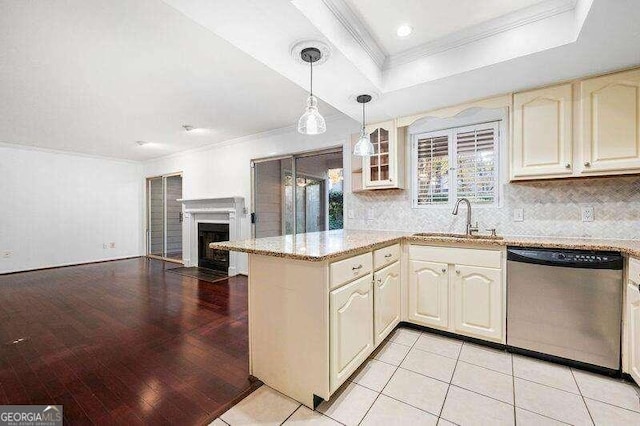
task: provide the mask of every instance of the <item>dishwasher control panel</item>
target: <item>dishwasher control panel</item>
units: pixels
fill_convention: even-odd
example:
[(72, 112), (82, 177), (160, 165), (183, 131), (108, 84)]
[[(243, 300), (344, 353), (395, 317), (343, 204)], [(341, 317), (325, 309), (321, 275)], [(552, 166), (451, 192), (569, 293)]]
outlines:
[(577, 267), (599, 269), (622, 269), (623, 260), (621, 254), (616, 252), (591, 251), (575, 250), (552, 249), (530, 248), (508, 247), (508, 260), (518, 261), (551, 266), (558, 266)]

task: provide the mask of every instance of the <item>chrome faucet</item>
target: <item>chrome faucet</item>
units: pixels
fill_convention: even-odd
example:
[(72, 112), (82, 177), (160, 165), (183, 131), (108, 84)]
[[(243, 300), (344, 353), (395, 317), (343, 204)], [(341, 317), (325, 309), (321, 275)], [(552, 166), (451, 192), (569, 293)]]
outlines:
[(466, 198), (460, 198), (456, 203), (454, 208), (452, 212), (453, 215), (457, 215), (458, 213), (459, 206), (461, 202), (465, 202), (467, 205), (466, 230), (466, 235), (471, 236), (474, 232), (478, 232), (478, 224), (472, 227), (471, 220), (471, 205), (470, 201)]

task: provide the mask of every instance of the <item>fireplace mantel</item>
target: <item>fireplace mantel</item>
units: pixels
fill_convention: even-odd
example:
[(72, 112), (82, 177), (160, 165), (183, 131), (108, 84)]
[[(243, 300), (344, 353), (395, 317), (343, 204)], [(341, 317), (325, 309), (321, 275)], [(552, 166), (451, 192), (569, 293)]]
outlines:
[[(225, 197), (223, 198), (207, 198), (179, 199), (178, 201), (182, 203), (184, 220), (183, 225), (183, 261), (185, 266), (198, 266), (198, 223), (214, 223), (229, 224), (229, 240), (241, 239), (241, 224), (240, 217), (246, 214), (243, 197)], [(238, 271), (237, 258), (237, 253), (231, 252), (229, 262), (229, 276), (237, 275)]]

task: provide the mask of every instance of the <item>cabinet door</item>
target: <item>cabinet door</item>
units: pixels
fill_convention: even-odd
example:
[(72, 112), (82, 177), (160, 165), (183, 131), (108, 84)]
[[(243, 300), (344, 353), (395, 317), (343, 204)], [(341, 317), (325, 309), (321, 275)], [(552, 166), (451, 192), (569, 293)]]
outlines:
[(410, 320), (423, 325), (437, 328), (446, 329), (448, 325), (448, 265), (445, 263), (440, 263), (412, 260), (410, 263), (408, 314)]
[(396, 262), (382, 269), (374, 274), (374, 314), (375, 346), (378, 346), (400, 321), (401, 311), (401, 298), (400, 261)]
[(373, 302), (372, 275), (370, 274), (335, 290), (330, 293), (330, 386), (332, 392), (340, 386), (357, 368), (368, 356), (372, 352), (374, 343), (373, 332)]
[(501, 342), (503, 337), (503, 311), (502, 288), (502, 271), (498, 269), (456, 265), (453, 281), (454, 317), (454, 326), (455, 332), (474, 337)]
[(581, 83), (581, 105), (582, 155), (581, 174), (606, 174), (606, 172), (623, 173), (631, 173), (640, 171), (640, 69), (586, 80)]
[(514, 94), (514, 127), (512, 151), (511, 176), (515, 179), (570, 176), (572, 172), (572, 84), (557, 86), (522, 93)]
[(640, 288), (636, 282), (630, 280), (627, 289), (627, 323), (626, 327), (627, 339), (626, 337), (627, 345), (629, 373), (638, 384), (640, 384)]
[(372, 128), (367, 129), (371, 141), (374, 146), (374, 154), (370, 157), (365, 157), (363, 163), (364, 183), (365, 189), (387, 188), (396, 186), (395, 178), (396, 164), (397, 158), (396, 135), (395, 126), (393, 121), (381, 123)]

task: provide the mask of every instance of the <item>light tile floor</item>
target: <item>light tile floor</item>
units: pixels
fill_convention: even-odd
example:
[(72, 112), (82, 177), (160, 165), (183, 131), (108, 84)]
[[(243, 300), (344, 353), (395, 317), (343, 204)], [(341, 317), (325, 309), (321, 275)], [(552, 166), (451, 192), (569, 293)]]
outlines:
[(213, 422), (214, 426), (269, 425), (411, 425), (553, 425), (640, 425), (640, 391), (638, 387), (625, 382), (546, 362), (407, 328), (399, 328), (342, 387), (330, 402), (323, 402), (315, 412), (266, 386), (261, 387)]

